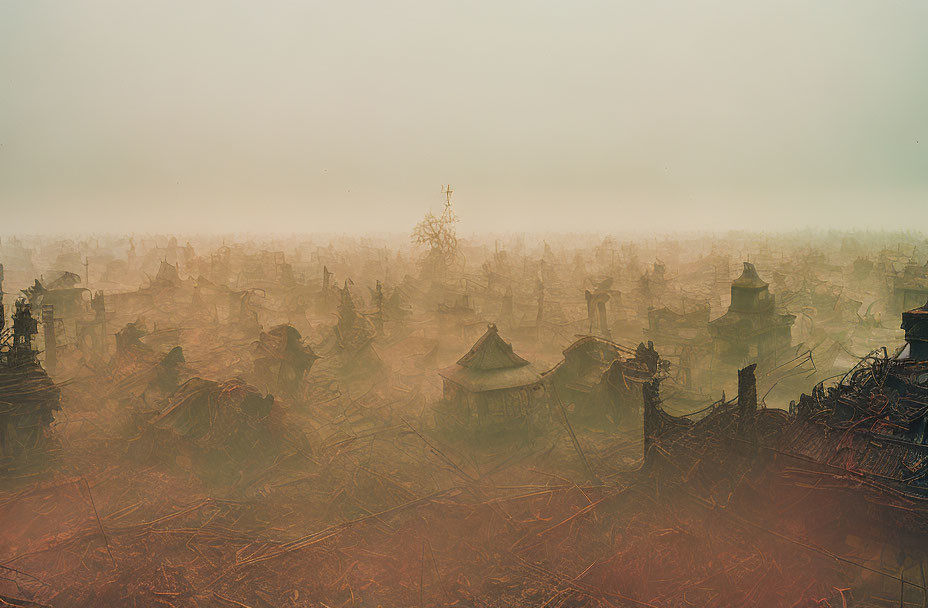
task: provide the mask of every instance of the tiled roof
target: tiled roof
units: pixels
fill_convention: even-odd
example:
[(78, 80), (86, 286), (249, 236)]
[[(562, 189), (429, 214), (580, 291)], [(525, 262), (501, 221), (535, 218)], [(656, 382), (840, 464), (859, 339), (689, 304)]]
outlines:
[(519, 367), (529, 365), (528, 361), (515, 354), (510, 343), (505, 342), (499, 335), (498, 330), (495, 324), (489, 324), (486, 332), (462, 358), (458, 360), (457, 364), (468, 369), (486, 371)]

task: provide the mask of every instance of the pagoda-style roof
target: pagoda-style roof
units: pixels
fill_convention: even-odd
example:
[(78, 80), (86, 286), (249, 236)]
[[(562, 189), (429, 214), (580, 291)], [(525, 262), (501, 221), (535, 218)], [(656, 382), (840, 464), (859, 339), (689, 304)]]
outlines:
[(775, 309), (775, 299), (769, 292), (769, 285), (760, 278), (753, 264), (749, 262), (744, 262), (742, 275), (731, 283), (731, 302), (728, 315), (735, 312), (750, 314), (762, 313), (767, 315)]
[(768, 288), (768, 283), (762, 280), (759, 276), (754, 265), (749, 262), (744, 262), (742, 275), (732, 282), (732, 288), (757, 289)]
[(754, 336), (778, 327), (789, 327), (794, 323), (796, 316), (789, 314), (776, 312), (774, 299), (768, 290), (768, 284), (760, 278), (754, 265), (749, 262), (744, 262), (744, 268), (741, 276), (731, 283), (732, 301), (727, 312), (722, 316), (709, 322), (710, 333), (734, 339)]
[(499, 335), (498, 330), (495, 324), (489, 324), (486, 332), (462, 358), (457, 361), (459, 366), (477, 370), (494, 370), (519, 367), (529, 365), (528, 361), (515, 354), (510, 343), (504, 341)]
[(515, 354), (510, 343), (506, 342), (499, 336), (497, 326), (490, 324), (486, 332), (456, 364), (439, 371), (440, 376), (472, 392), (482, 392), (518, 388), (539, 384), (542, 380), (541, 376), (528, 361)]

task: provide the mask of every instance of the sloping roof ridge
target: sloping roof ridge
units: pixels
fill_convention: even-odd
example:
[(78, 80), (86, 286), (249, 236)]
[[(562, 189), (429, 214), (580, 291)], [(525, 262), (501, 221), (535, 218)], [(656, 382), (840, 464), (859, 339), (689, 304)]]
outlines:
[(472, 369), (487, 370), (521, 367), (530, 363), (526, 360), (515, 354), (511, 344), (502, 339), (499, 335), (497, 325), (490, 323), (486, 332), (462, 358), (457, 361), (458, 365)]
[(733, 283), (733, 286), (753, 288), (760, 288), (767, 287), (768, 283), (761, 279), (757, 272), (756, 268), (753, 263), (745, 261), (743, 264), (743, 270), (741, 276), (736, 279)]

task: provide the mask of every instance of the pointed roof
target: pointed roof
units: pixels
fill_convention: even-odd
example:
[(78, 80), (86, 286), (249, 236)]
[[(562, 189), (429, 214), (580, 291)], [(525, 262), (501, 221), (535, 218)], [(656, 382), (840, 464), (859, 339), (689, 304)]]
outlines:
[(166, 283), (175, 284), (180, 282), (180, 278), (177, 269), (177, 267), (169, 263), (165, 260), (162, 260), (155, 278), (155, 281), (159, 283)]
[(511, 345), (501, 338), (495, 325), (489, 324), (487, 331), (457, 363), (439, 371), (439, 375), (471, 392), (482, 392), (518, 388), (540, 384), (542, 377), (529, 362), (514, 353)]
[(749, 262), (743, 262), (743, 271), (740, 277), (733, 281), (732, 287), (735, 287), (751, 289), (760, 289), (768, 287), (768, 283), (762, 280), (759, 276), (754, 265)]
[(466, 368), (483, 371), (516, 368), (528, 365), (528, 361), (515, 354), (511, 345), (500, 337), (496, 325), (491, 323), (485, 333), (463, 357), (456, 364)]

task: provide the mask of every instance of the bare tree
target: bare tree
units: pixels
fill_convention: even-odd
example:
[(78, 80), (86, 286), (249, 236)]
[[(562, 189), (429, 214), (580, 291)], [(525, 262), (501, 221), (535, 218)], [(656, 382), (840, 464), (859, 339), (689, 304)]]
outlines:
[(450, 265), (454, 260), (457, 254), (457, 242), (455, 225), (459, 220), (454, 212), (451, 197), (453, 190), (450, 185), (442, 188), (442, 192), (446, 194), (446, 202), (441, 214), (437, 215), (431, 211), (427, 212), (423, 219), (413, 228), (412, 239), (417, 244), (426, 245), (430, 248), (429, 257), (440, 259), (446, 265)]

